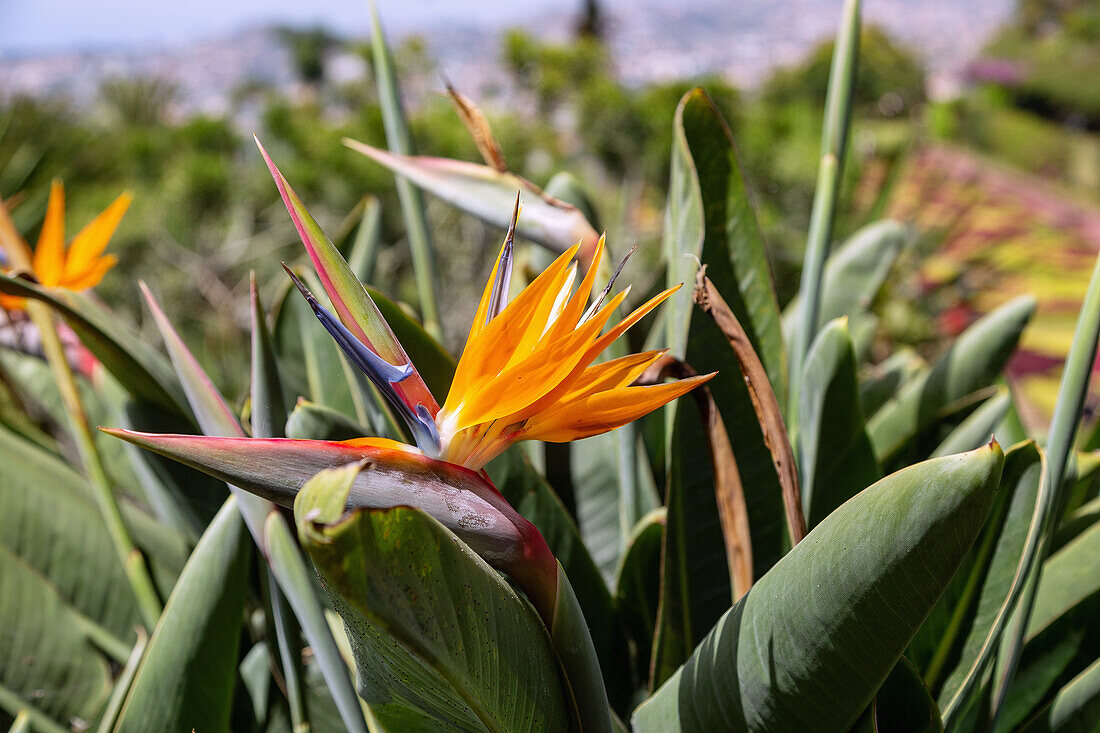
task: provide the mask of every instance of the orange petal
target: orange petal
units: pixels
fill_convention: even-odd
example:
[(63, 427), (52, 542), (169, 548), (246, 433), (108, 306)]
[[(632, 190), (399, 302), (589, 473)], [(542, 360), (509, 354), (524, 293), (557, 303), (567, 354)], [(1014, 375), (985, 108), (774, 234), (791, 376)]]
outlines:
[(64, 264), (64, 213), (65, 199), (63, 185), (60, 180), (55, 179), (51, 184), (47, 210), (33, 257), (33, 266), (36, 277), (44, 286), (53, 287), (59, 284), (63, 278)]
[(574, 329), (584, 311), (593, 289), (604, 250), (605, 244), (605, 237), (601, 236), (598, 241), (591, 262), (583, 280), (578, 287), (576, 292), (566, 305), (550, 330), (551, 338), (557, 338), (563, 335), (568, 330)]
[(636, 309), (593, 343), (589, 350), (590, 356), (587, 363), (591, 362), (627, 330), (679, 289), (682, 285), (677, 285), (658, 294)]
[(580, 245), (575, 245), (560, 256), (529, 285), (491, 322), (475, 332), (477, 318), (456, 369), (443, 411), (452, 412), (456, 410), (473, 384), (497, 373), (506, 365), (513, 350), (530, 325), (535, 311), (548, 292), (557, 293), (568, 266)]
[(71, 277), (66, 270), (65, 279), (57, 285), (76, 292), (94, 287), (99, 284), (103, 277), (117, 262), (117, 257), (113, 255), (107, 255), (94, 260), (90, 268)]
[(624, 387), (632, 383), (652, 363), (667, 353), (668, 349), (663, 349), (633, 354), (585, 368), (580, 377), (560, 399), (562, 403), (571, 401), (583, 395)]
[[(555, 322), (570, 295), (577, 270), (577, 264), (574, 260), (553, 289), (547, 289), (537, 305), (533, 308), (525, 329), (505, 362), (498, 371), (514, 366), (530, 356), (541, 342), (550, 343), (560, 336), (550, 336), (551, 324)], [(575, 320), (568, 330), (572, 330)]]
[[(590, 364), (616, 339), (670, 295), (680, 286), (676, 286), (657, 295), (638, 308), (605, 334), (593, 341), (582, 356), (575, 363), (574, 370), (541, 398), (527, 407), (509, 416), (509, 423), (515, 423), (526, 419), (562, 400), (567, 394), (575, 392), (576, 381), (582, 378)], [(612, 303), (603, 307), (599, 312), (603, 313), (612, 307), (617, 307), (630, 288), (614, 298)]]
[(712, 378), (715, 373), (680, 380), (672, 383), (648, 386), (633, 386), (613, 389), (589, 395), (562, 405), (553, 410), (533, 417), (526, 427), (524, 439), (535, 439), (551, 442), (567, 442), (597, 435), (614, 429), (640, 418)]
[(457, 429), (509, 415), (537, 403), (572, 373), (587, 353), (585, 346), (593, 340), (627, 294), (624, 290), (588, 321), (555, 342), (540, 346), (527, 359), (476, 385), (462, 403)]
[(102, 212), (79, 232), (71, 242), (66, 259), (64, 271), (65, 280), (71, 280), (92, 269), (113, 235), (132, 200), (132, 194), (124, 192)]
[(489, 305), (502, 258), (508, 246), (507, 236), (495, 260), (477, 309), (466, 341), (473, 339), (484, 328)]

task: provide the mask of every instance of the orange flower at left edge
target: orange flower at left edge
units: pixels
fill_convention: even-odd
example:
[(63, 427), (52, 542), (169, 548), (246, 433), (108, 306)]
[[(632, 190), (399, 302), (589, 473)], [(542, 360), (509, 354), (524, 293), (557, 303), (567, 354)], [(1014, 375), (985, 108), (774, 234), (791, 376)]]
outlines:
[[(108, 270), (116, 264), (118, 258), (104, 252), (122, 217), (128, 208), (132, 198), (129, 192), (122, 193), (103, 211), (75, 235), (66, 249), (65, 242), (64, 188), (61, 182), (56, 180), (52, 183), (45, 217), (38, 240), (30, 259), (31, 274), (42, 286), (77, 291), (85, 290), (98, 285)], [(10, 311), (23, 310), (23, 298), (0, 295), (0, 308)], [(26, 270), (19, 267), (18, 254), (7, 251), (8, 261), (14, 271)]]

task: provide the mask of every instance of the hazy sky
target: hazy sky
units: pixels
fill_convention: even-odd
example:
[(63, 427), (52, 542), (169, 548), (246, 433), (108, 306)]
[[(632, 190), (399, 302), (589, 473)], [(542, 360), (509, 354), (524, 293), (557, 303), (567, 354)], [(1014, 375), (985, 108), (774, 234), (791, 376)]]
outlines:
[[(346, 35), (364, 34), (368, 26), (367, 0), (0, 0), (0, 52), (28, 52), (112, 47), (123, 45), (174, 43), (228, 33), (269, 23), (305, 24), (321, 22)], [(528, 13), (564, 7), (574, 11), (582, 6), (578, 0), (488, 0), (378, 0), (385, 27), (400, 33), (425, 22), (466, 21), (480, 25), (501, 22), (515, 23)], [(605, 5), (619, 5), (630, 0), (605, 1)]]

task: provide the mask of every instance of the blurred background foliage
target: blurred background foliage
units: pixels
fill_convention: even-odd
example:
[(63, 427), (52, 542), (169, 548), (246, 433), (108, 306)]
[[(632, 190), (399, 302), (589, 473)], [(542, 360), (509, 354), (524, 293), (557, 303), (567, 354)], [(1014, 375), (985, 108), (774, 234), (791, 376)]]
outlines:
[[(219, 115), (181, 113), (175, 86), (154, 78), (119, 78), (102, 81), (94, 104), (78, 106), (58, 97), (7, 97), (0, 105), (0, 193), (23, 227), (41, 220), (50, 178), (64, 178), (73, 223), (86, 222), (124, 188), (137, 195), (110, 248), (121, 258), (97, 294), (140, 321), (135, 279), (151, 277), (174, 319), (229, 394), (245, 393), (229, 352), (242, 349), (250, 268), (270, 292), (281, 282), (278, 259), (296, 257), (295, 238), (249, 136), (255, 130), (327, 231), (349, 242), (366, 195), (381, 200), (382, 247), (373, 284), (399, 300), (415, 300), (412, 270), (391, 174), (343, 146), (344, 136), (386, 147), (367, 41), (343, 39), (322, 28), (277, 30), (299, 78), (292, 90), (252, 81), (239, 86), (230, 109)], [(1063, 252), (1094, 252), (1100, 244), (1100, 90), (1092, 72), (1100, 62), (1100, 8), (1090, 0), (1020, 0), (1008, 22), (969, 69), (962, 89), (931, 91), (918, 55), (872, 25), (863, 30), (855, 97), (854, 135), (835, 235), (842, 239), (866, 221), (887, 214), (913, 221), (924, 236), (879, 306), (881, 344), (912, 344), (928, 356), (971, 321), (1017, 292), (1038, 292), (1041, 320), (1055, 333), (1028, 343), (1016, 367), (1021, 384), (1034, 377), (1035, 419), (1041, 423), (1072, 326), (1072, 313), (1058, 305), (1083, 295), (1087, 271), (1069, 262), (1034, 269), (1025, 257), (995, 257), (975, 243), (1021, 247), (1026, 241)], [(612, 246), (639, 245), (640, 273), (659, 238), (675, 104), (689, 87), (703, 85), (730, 124), (756, 201), (781, 302), (795, 291), (814, 183), (831, 40), (749, 90), (716, 76), (633, 86), (619, 80), (596, 3), (585, 3), (574, 39), (548, 42), (520, 29), (505, 32), (494, 50), (507, 72), (507, 87), (482, 103), (511, 170), (542, 186), (562, 169), (585, 181)], [(451, 283), (442, 325), (449, 346), (460, 344), (477, 283), (484, 280), (499, 233), (434, 200), (428, 203), (441, 282)], [(419, 153), (478, 161), (478, 150), (442, 93), (444, 81), (423, 40), (412, 35), (395, 44), (396, 65), (407, 89), (426, 90), (410, 108), (410, 124)], [(328, 67), (335, 52), (358, 54), (366, 62), (366, 79), (333, 78)], [(971, 293), (993, 291), (978, 303)]]

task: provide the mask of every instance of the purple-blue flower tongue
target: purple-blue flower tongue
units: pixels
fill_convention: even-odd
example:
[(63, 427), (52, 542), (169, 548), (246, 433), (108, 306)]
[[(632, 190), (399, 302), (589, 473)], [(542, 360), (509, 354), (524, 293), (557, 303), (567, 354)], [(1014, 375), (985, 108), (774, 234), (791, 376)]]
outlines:
[(410, 377), (414, 372), (411, 362), (400, 366), (389, 363), (367, 347), (329, 311), (321, 305), (300, 279), (284, 264), (284, 268), (319, 320), (351, 361), (365, 374), (408, 425), (419, 448), (429, 455), (439, 455), (439, 439), (434, 420), (426, 408), (421, 405), (414, 411), (403, 401), (395, 390), (394, 385)]

